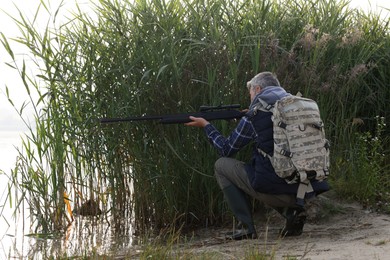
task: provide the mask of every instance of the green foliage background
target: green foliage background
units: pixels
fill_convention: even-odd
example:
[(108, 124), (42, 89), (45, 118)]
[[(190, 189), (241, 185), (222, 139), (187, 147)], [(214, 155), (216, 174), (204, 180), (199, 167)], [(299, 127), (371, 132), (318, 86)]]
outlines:
[[(67, 23), (59, 27), (48, 27), (43, 35), (34, 28), (34, 23), (21, 18), (15, 20), (19, 25), (23, 35), (16, 40), (29, 48), (39, 70), (39, 75), (27, 75), (25, 64), (19, 66), (12, 51), (12, 45), (3, 34), (1, 41), (15, 63), (8, 64), (18, 70), (27, 90), (38, 92), (40, 99), (32, 101), (36, 111), (36, 129), (31, 127), (31, 136), (24, 140), (25, 150), (12, 174), (13, 184), (21, 191), (15, 202), (27, 201), (39, 232), (61, 231), (70, 221), (69, 213), (64, 208), (68, 197), (74, 207), (89, 199), (97, 200), (105, 212), (109, 212), (117, 224), (123, 218), (134, 218), (137, 229), (146, 230), (152, 227), (157, 230), (174, 224), (205, 225), (220, 223), (227, 214), (222, 195), (213, 177), (213, 165), (217, 156), (204, 137), (202, 131), (180, 125), (159, 125), (154, 122), (126, 123), (103, 126), (96, 119), (103, 117), (125, 117), (131, 115), (167, 114), (194, 111), (201, 105), (239, 103), (244, 107), (248, 105), (249, 99), (245, 85), (258, 72), (271, 71), (277, 74), (283, 86), (291, 93), (299, 92), (318, 101), (326, 126), (326, 132), (332, 143), (332, 184), (339, 193), (371, 205), (380, 201), (383, 207), (388, 209), (389, 168), (388, 121), (389, 116), (390, 48), (389, 24), (372, 15), (349, 9), (346, 1), (302, 0), (271, 1), (185, 0), (140, 0), (136, 1), (100, 0), (95, 7), (96, 20), (79, 12)], [(234, 126), (227, 122), (215, 122), (219, 129), (226, 134)], [(249, 157), (249, 149), (238, 156), (244, 160)], [(375, 116), (384, 117), (379, 128)], [(357, 142), (368, 133), (372, 133), (366, 141)], [(347, 188), (352, 181), (355, 189)], [(373, 145), (376, 152), (371, 154)]]

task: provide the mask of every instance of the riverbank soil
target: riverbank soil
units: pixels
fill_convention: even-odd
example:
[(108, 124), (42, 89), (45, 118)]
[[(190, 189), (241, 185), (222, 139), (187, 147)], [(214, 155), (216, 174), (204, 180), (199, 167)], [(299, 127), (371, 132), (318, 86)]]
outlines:
[(278, 234), (279, 230), (284, 224), (284, 219), (271, 210), (267, 214), (255, 215), (257, 229), (259, 238), (254, 240), (232, 241), (226, 241), (223, 234), (230, 229), (210, 230), (211, 229), (197, 231), (192, 241), (186, 243), (184, 251), (190, 252), (192, 256), (200, 255), (205, 258), (220, 259), (259, 259), (259, 254), (267, 257), (264, 259), (304, 259), (311, 260), (324, 259), (329, 260), (362, 259), (378, 259), (383, 260), (390, 259), (390, 216), (365, 209), (360, 205), (356, 203), (343, 202), (330, 195), (324, 195), (308, 205), (308, 220), (301, 236), (280, 238)]

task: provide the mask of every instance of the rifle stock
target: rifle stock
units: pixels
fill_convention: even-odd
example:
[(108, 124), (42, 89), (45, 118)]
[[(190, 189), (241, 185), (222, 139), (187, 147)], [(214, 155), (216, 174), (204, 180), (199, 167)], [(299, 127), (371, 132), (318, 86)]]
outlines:
[(137, 121), (145, 121), (156, 120), (162, 124), (171, 124), (186, 123), (192, 121), (188, 118), (191, 116), (197, 117), (201, 117), (209, 121), (216, 120), (221, 120), (238, 119), (244, 116), (247, 113), (234, 109), (240, 107), (240, 105), (235, 104), (231, 105), (209, 106), (200, 106), (200, 112), (184, 113), (179, 114), (163, 115), (158, 115), (126, 117), (122, 118), (101, 118), (99, 122), (103, 124), (110, 123), (126, 122)]

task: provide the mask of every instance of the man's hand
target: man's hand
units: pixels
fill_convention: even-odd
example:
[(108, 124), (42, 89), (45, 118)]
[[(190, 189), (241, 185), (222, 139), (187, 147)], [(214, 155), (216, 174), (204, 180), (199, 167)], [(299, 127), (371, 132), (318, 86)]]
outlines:
[(195, 117), (191, 116), (189, 117), (192, 121), (184, 124), (187, 126), (202, 127), (202, 128), (206, 126), (206, 125), (210, 123), (209, 122), (203, 118), (199, 117)]

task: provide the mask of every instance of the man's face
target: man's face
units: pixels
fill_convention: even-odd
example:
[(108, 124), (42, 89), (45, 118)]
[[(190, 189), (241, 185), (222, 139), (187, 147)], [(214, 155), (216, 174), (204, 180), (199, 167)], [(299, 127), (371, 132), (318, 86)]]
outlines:
[(257, 94), (259, 93), (261, 89), (260, 86), (253, 86), (249, 88), (250, 99), (251, 101), (252, 102)]

